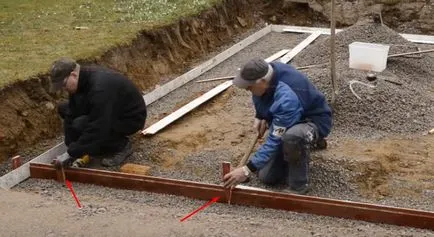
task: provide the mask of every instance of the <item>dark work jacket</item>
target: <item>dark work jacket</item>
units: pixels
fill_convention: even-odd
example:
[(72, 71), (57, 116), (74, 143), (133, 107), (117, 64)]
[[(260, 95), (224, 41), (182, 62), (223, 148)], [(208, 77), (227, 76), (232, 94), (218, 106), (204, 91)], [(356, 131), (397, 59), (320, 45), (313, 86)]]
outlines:
[(106, 140), (110, 137), (113, 127), (118, 121), (127, 120), (145, 120), (147, 115), (146, 106), (145, 102), (140, 92), (133, 83), (120, 73), (103, 67), (96, 66), (86, 67), (85, 66), (80, 69), (78, 87), (75, 94), (70, 95), (69, 100), (69, 113), (65, 119), (69, 119), (71, 121), (75, 118), (84, 115), (88, 115), (88, 123), (78, 140), (69, 144), (67, 153), (72, 157), (77, 158), (90, 153), (97, 153)]

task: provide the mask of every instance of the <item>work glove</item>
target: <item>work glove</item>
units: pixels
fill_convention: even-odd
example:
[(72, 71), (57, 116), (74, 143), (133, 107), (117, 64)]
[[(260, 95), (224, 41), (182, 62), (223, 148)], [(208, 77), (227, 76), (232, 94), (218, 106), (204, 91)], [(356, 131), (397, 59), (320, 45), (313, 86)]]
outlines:
[(258, 138), (262, 138), (263, 137), (266, 130), (267, 130), (268, 126), (267, 122), (265, 120), (261, 120), (257, 118), (255, 118), (254, 123), (254, 128), (257, 132), (258, 134)]
[(225, 188), (233, 188), (237, 185), (247, 180), (248, 179), (248, 175), (246, 175), (246, 171), (249, 172), (248, 167), (246, 170), (246, 167), (240, 167), (233, 170), (227, 174), (223, 177), (224, 185)]

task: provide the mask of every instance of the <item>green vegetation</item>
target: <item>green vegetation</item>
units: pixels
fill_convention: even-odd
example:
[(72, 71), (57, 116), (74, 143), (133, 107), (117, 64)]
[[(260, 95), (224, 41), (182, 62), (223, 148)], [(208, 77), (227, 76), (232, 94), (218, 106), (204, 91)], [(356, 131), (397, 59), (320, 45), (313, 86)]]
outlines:
[[(211, 7), (222, 0), (71, 0), (3, 0), (0, 4), (0, 88), (18, 80), (23, 80), (42, 72), (47, 72), (53, 60), (63, 56), (71, 57), (76, 59), (80, 58), (97, 57), (112, 46), (130, 42), (136, 35), (138, 31), (171, 23), (184, 16), (189, 16)], [(76, 30), (76, 27), (85, 27), (89, 29)]]

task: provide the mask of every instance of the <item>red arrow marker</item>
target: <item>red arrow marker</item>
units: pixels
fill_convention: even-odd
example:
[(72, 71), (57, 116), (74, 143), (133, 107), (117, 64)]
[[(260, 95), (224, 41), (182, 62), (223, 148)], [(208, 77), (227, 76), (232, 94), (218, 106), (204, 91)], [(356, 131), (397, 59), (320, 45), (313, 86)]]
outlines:
[(219, 197), (214, 197), (214, 198), (196, 210), (184, 217), (179, 221), (182, 222), (190, 217), (194, 215), (198, 212), (204, 209), (210, 205), (216, 202), (221, 198)]
[(81, 207), (80, 203), (74, 191), (71, 183), (67, 180), (66, 181), (65, 180), (66, 184), (70, 190), (72, 194), (72, 195), (74, 198), (77, 204), (78, 208), (82, 208)]

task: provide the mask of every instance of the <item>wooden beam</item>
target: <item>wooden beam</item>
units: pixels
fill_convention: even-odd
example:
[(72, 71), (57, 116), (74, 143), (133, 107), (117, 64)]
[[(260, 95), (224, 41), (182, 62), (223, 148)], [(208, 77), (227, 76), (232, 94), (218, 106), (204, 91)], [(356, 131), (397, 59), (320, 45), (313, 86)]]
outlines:
[(52, 161), (56, 156), (61, 154), (66, 151), (66, 147), (63, 142), (54, 147), (42, 154), (28, 162), (24, 164), (18, 168), (0, 177), (0, 187), (7, 190), (11, 188), (30, 177), (30, 173), (29, 168), (31, 162), (48, 163)]
[(289, 52), (291, 51), (288, 49), (284, 49), (282, 50), (281, 50), (267, 58), (266, 60), (265, 58), (265, 61), (270, 62), (274, 61), (280, 58), (285, 55)]
[(280, 62), (285, 64), (292, 60), (294, 57), (306, 47), (310, 44), (322, 34), (319, 32), (314, 32), (290, 51), (280, 59)]
[(196, 81), (198, 83), (209, 82), (223, 80), (227, 80), (232, 79), (236, 76), (226, 76), (222, 77), (219, 77), (207, 79)]
[[(274, 54), (266, 59), (265, 60), (265, 61), (270, 62), (275, 60), (281, 57), (286, 54), (291, 50), (288, 49), (283, 49)], [(232, 79), (236, 76), (223, 76), (225, 77), (220, 77), (208, 79), (196, 81), (198, 83), (209, 82), (213, 81), (224, 80)]]
[(271, 27), (270, 25), (253, 34), (245, 39), (226, 50), (209, 60), (205, 62), (184, 74), (157, 88), (143, 97), (147, 105), (152, 103), (166, 95), (176, 89), (196, 78), (235, 54), (254, 42), (271, 32)]
[[(331, 30), (328, 28), (305, 27), (296, 26), (282, 25), (281, 25), (272, 25), (271, 28), (273, 32), (282, 32), (303, 33), (308, 33), (321, 32), (322, 34), (329, 35), (331, 34)], [(429, 44), (434, 44), (434, 36), (430, 35), (410, 34), (399, 34), (403, 37), (409, 41), (416, 43)], [(338, 33), (342, 31), (342, 29), (336, 29), (336, 33)]]
[(200, 105), (204, 103), (228, 88), (232, 85), (232, 81), (227, 81), (214, 88), (203, 95), (197, 98), (186, 105), (185, 105), (176, 111), (172, 113), (156, 123), (152, 125), (143, 131), (142, 132), (143, 135), (153, 135), (170, 124)]
[[(216, 87), (182, 107), (146, 129), (142, 131), (142, 135), (153, 135), (170, 124), (183, 116), (189, 112), (202, 104), (218, 94), (225, 90), (232, 85), (232, 81), (228, 81)], [(270, 62), (277, 58), (277, 55), (282, 55), (284, 51), (283, 49), (277, 53), (265, 59), (266, 62)]]
[(335, 48), (336, 30), (335, 9), (336, 7), (335, 0), (331, 0), (331, 26), (330, 47), (330, 74), (332, 85), (333, 91), (332, 95), (331, 104), (334, 108), (338, 92), (338, 88), (336, 72), (336, 57)]
[(389, 54), (388, 58), (395, 57), (405, 56), (408, 55), (420, 54), (434, 52), (434, 49), (430, 49), (428, 50), (415, 51), (413, 52), (402, 53), (390, 55)]
[[(230, 198), (231, 204), (269, 208), (304, 213), (372, 222), (428, 229), (434, 230), (434, 212), (364, 203), (310, 196), (306, 196), (287, 193), (258, 190), (253, 190), (253, 188), (245, 188), (241, 189), (236, 186), (231, 192)], [(210, 184), (188, 181), (129, 174), (99, 170), (68, 168), (65, 171), (67, 179), (71, 181), (104, 186), (113, 188), (126, 189), (183, 196), (196, 199), (207, 200), (216, 197), (221, 197), (218, 202), (225, 203), (229, 201), (225, 194), (227, 190), (220, 185)], [(30, 169), (32, 178), (52, 179), (56, 179), (56, 171), (53, 165), (41, 164), (36, 164), (32, 163)]]

